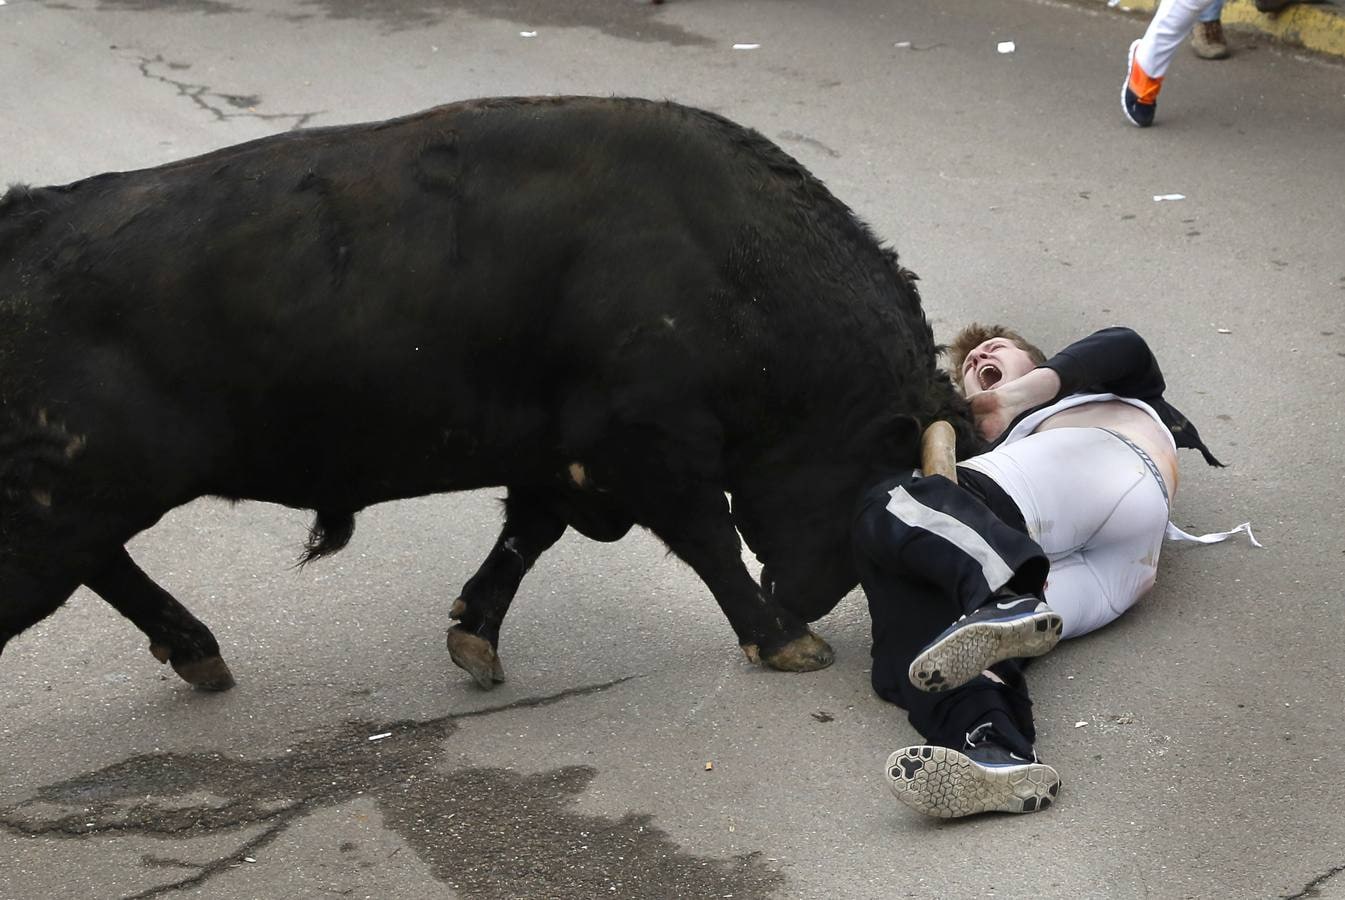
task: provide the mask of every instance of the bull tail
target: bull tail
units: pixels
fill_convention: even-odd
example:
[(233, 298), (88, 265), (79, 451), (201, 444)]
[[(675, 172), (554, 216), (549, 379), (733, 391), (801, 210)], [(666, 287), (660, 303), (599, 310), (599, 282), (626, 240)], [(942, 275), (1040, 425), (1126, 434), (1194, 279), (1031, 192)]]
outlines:
[(335, 554), (345, 547), (352, 538), (355, 527), (355, 517), (354, 512), (326, 510), (317, 510), (306, 541), (304, 550), (297, 564), (301, 567), (318, 559)]

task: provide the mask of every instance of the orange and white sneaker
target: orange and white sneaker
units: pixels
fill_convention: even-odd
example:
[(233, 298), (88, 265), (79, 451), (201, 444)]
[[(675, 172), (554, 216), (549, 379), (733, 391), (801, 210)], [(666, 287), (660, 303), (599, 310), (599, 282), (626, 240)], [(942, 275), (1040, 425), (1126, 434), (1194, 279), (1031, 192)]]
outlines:
[(1152, 124), (1156, 109), (1156, 100), (1162, 85), (1163, 77), (1153, 78), (1143, 71), (1135, 58), (1138, 47), (1141, 42), (1138, 38), (1129, 47), (1127, 76), (1122, 95), (1122, 105), (1123, 113), (1129, 122), (1138, 127), (1148, 127)]

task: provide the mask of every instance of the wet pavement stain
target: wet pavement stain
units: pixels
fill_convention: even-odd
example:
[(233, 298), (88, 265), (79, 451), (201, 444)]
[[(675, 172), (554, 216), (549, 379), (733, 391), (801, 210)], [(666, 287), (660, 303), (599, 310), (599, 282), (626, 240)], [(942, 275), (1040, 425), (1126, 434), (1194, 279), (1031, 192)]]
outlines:
[(377, 23), (386, 33), (438, 25), (453, 13), (468, 13), (479, 17), (526, 25), (529, 29), (591, 27), (611, 36), (629, 40), (677, 45), (711, 45), (712, 40), (657, 19), (657, 7), (628, 0), (573, 0), (539, 3), (528, 0), (299, 0), (300, 8), (316, 8), (329, 19), (359, 19)]
[(477, 900), (510, 900), (514, 898), (557, 898), (563, 900), (609, 896), (662, 899), (670, 896), (764, 898), (784, 884), (784, 876), (767, 866), (756, 852), (725, 861), (682, 852), (665, 833), (652, 825), (652, 816), (630, 814), (616, 820), (576, 813), (568, 808), (598, 773), (591, 767), (572, 766), (529, 776), (498, 769), (476, 769), (427, 776), (378, 794), (385, 824), (410, 844), (436, 875), (462, 897)]
[[(515, 898), (665, 897), (673, 886), (680, 895), (764, 898), (785, 883), (784, 876), (753, 853), (726, 860), (685, 853), (644, 814), (628, 814), (618, 820), (575, 812), (570, 806), (598, 773), (589, 766), (571, 766), (531, 775), (493, 767), (442, 771), (435, 767), (460, 720), (515, 709), (547, 705), (569, 698), (607, 690), (629, 679), (621, 680), (424, 722), (344, 723), (325, 736), (296, 744), (283, 753), (258, 759), (229, 757), (218, 753), (155, 753), (133, 757), (89, 773), (39, 788), (28, 799), (0, 811), (0, 828), (21, 835), (76, 839), (92, 835), (141, 835), (182, 840), (235, 831), (252, 833), (223, 857), (204, 864), (173, 859), (170, 851), (141, 856), (141, 866), (160, 871), (183, 870), (181, 879), (128, 896), (143, 900), (194, 888), (234, 866), (240, 856), (256, 853), (309, 813), (363, 796), (377, 802), (387, 828), (401, 837), (438, 878), (468, 900)], [(369, 736), (391, 732), (388, 737), (370, 742)]]

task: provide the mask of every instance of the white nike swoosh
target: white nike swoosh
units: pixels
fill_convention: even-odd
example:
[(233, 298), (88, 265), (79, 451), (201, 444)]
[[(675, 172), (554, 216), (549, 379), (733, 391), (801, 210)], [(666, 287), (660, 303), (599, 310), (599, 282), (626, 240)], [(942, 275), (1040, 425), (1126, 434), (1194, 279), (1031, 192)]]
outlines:
[(1000, 610), (1008, 610), (1029, 601), (1030, 598), (1023, 598), (1015, 601), (1011, 601), (1007, 603), (999, 602), (995, 604)]

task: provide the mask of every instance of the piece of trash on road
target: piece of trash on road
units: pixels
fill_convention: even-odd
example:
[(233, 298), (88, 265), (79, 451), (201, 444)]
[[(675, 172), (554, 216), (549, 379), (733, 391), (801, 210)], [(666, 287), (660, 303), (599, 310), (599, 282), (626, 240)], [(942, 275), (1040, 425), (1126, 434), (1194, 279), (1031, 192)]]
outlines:
[(258, 861), (254, 858), (249, 856), (247, 857), (243, 857), (243, 861), (247, 863), (255, 863)]
[(912, 41), (901, 41), (897, 42), (892, 45), (896, 48), (908, 49), (912, 47)]
[(1074, 725), (1075, 729), (1087, 726), (1089, 723), (1086, 721), (1077, 721)]
[(1175, 201), (1180, 201), (1186, 199), (1185, 195), (1177, 193), (1173, 193), (1169, 194), (1164, 194), (1154, 195), (1153, 198), (1154, 202)]
[(532, 38), (538, 35), (538, 31), (523, 31), (519, 32), (520, 37), (528, 38)]
[(735, 43), (732, 49), (739, 50), (754, 50), (760, 48), (761, 44), (757, 43)]
[(383, 733), (372, 735), (367, 738), (368, 741), (377, 741), (388, 738), (392, 735), (392, 731)]
[(1014, 41), (1002, 41), (997, 44), (997, 52), (1001, 54), (1010, 54), (1015, 52), (1016, 46)]
[(1222, 334), (1231, 334), (1231, 330), (1226, 328), (1216, 328), (1217, 333)]
[(704, 768), (707, 772), (713, 770), (713, 761), (707, 761)]

